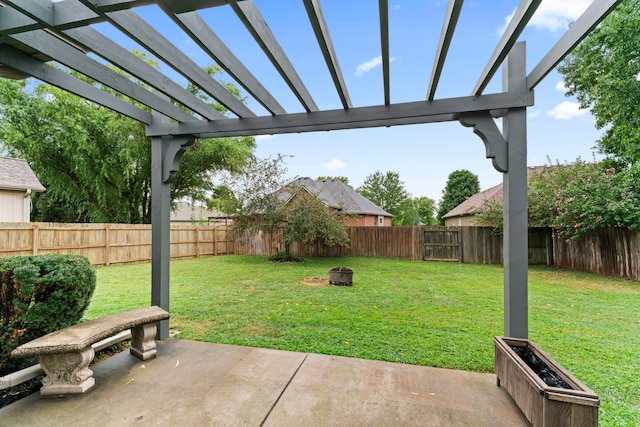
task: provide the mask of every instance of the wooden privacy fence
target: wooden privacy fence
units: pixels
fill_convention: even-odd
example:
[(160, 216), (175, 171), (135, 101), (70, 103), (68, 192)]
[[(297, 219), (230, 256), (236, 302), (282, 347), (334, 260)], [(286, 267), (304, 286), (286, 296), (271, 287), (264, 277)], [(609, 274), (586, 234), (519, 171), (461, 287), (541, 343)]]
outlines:
[[(151, 225), (143, 224), (84, 224), (44, 223), (0, 223), (0, 256), (43, 254), (74, 254), (86, 256), (93, 265), (106, 265), (124, 263), (149, 261), (151, 257)], [(172, 258), (177, 258), (233, 254), (233, 242), (227, 235), (227, 226), (172, 226), (170, 237), (171, 244), (170, 253)]]
[[(309, 244), (293, 243), (290, 248), (292, 253), (298, 256), (364, 256), (390, 258), (401, 258), (415, 260), (422, 260), (422, 227), (347, 227), (347, 231), (350, 241), (349, 247), (328, 247), (321, 243)], [(236, 254), (268, 255), (285, 249), (284, 238), (284, 231), (280, 229), (272, 233), (260, 231), (256, 233), (247, 232), (240, 236), (236, 236), (234, 245)]]
[(609, 228), (592, 232), (575, 241), (566, 242), (563, 238), (554, 237), (556, 261), (558, 267), (595, 273), (608, 276), (624, 278), (636, 281), (640, 281), (640, 231), (620, 228)]
[[(494, 233), (492, 227), (417, 227), (348, 227), (347, 231), (350, 239), (349, 247), (328, 247), (320, 243), (312, 244), (301, 244), (295, 243), (291, 245), (291, 253), (300, 256), (364, 256), (418, 260), (446, 260), (473, 263), (498, 264), (502, 263), (502, 236)], [(284, 231), (280, 229), (272, 233), (263, 232), (253, 233), (247, 232), (235, 238), (235, 254), (267, 255), (284, 250)], [(550, 229), (529, 229), (529, 255), (531, 264), (553, 264), (553, 249)]]
[[(502, 235), (496, 234), (492, 227), (477, 227), (468, 226), (464, 227), (424, 227), (424, 260), (431, 260), (458, 261), (465, 263), (488, 264), (501, 264), (503, 260), (503, 240)], [(553, 265), (553, 243), (551, 237), (552, 233), (550, 228), (530, 228), (528, 232), (528, 246), (529, 264), (540, 264)]]

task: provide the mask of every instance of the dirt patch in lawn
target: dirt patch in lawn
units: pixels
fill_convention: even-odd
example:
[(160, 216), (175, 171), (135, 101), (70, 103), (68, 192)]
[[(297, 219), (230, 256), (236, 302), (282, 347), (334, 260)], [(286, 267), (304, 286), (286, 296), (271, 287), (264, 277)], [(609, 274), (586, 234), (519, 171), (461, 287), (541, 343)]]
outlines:
[(304, 284), (308, 286), (328, 286), (329, 282), (327, 278), (309, 277), (311, 278), (306, 278), (301, 281), (302, 284)]

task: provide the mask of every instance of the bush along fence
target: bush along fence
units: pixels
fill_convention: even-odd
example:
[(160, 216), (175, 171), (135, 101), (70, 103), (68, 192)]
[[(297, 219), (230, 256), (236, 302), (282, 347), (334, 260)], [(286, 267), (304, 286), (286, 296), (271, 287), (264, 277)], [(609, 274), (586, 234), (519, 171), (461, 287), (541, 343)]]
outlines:
[[(93, 265), (104, 265), (151, 261), (151, 225), (143, 224), (85, 224), (45, 223), (0, 223), (0, 257), (19, 255), (58, 254), (75, 254), (87, 257)], [(170, 237), (171, 241), (171, 258), (179, 258), (233, 254), (233, 242), (226, 226), (194, 226), (172, 225)]]

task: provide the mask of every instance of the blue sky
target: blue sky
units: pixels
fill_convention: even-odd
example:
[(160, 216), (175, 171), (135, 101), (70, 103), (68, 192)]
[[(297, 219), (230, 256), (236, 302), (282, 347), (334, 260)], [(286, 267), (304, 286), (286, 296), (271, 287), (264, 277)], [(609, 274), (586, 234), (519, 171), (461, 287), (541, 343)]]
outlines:
[[(501, 182), (502, 177), (485, 157), (485, 146), (472, 130), (455, 123), (448, 123), (258, 137), (257, 156), (262, 157), (279, 154), (290, 155), (287, 166), (290, 176), (340, 175), (348, 177), (351, 185), (357, 187), (376, 170), (398, 172), (407, 189), (414, 197), (426, 196), (439, 201), (449, 173), (458, 169), (467, 169), (479, 176), (482, 190)], [(391, 73), (391, 101), (395, 103), (424, 100), (447, 3), (443, 0), (391, 0), (389, 6)], [(350, 96), (354, 106), (381, 105), (384, 101), (380, 53), (378, 3), (373, 0), (336, 1), (326, 0), (321, 3)], [(553, 71), (535, 90), (536, 104), (528, 110), (528, 165), (544, 165), (548, 159), (561, 162), (593, 158), (593, 148), (600, 135), (589, 112), (578, 110), (576, 100), (565, 97), (561, 76)], [(493, 51), (510, 15), (516, 10), (519, 0), (466, 0), (435, 98), (469, 95)], [(320, 109), (342, 108), (316, 42), (301, 1), (254, 0), (266, 21), (296, 68)], [(288, 112), (301, 112), (302, 107), (229, 7), (219, 7), (200, 12), (218, 35), (275, 96)], [(527, 41), (527, 71), (531, 70), (563, 33), (568, 25), (590, 4), (591, 0), (545, 0), (520, 39)], [(212, 62), (168, 19), (151, 6), (137, 11), (198, 63), (204, 65)], [(499, 71), (484, 93), (500, 92), (501, 75)], [(267, 114), (254, 100), (248, 99), (248, 105), (259, 115)], [(123, 41), (126, 48), (137, 47), (131, 42)], [(102, 31), (113, 32), (104, 25)]]

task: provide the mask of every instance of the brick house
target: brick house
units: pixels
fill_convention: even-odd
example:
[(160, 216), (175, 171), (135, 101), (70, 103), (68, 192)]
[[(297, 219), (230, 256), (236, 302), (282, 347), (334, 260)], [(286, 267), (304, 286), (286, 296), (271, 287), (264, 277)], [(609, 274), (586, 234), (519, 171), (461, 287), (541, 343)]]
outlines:
[[(317, 181), (307, 177), (303, 177), (295, 180), (288, 185), (294, 188), (299, 188), (310, 193), (315, 194), (325, 205), (336, 209), (341, 213), (354, 216), (346, 222), (346, 226), (391, 226), (392, 215), (381, 208), (354, 190), (353, 188), (339, 180), (334, 179)], [(289, 203), (295, 198), (295, 194), (291, 194), (288, 190), (283, 190), (280, 196), (283, 201)]]

